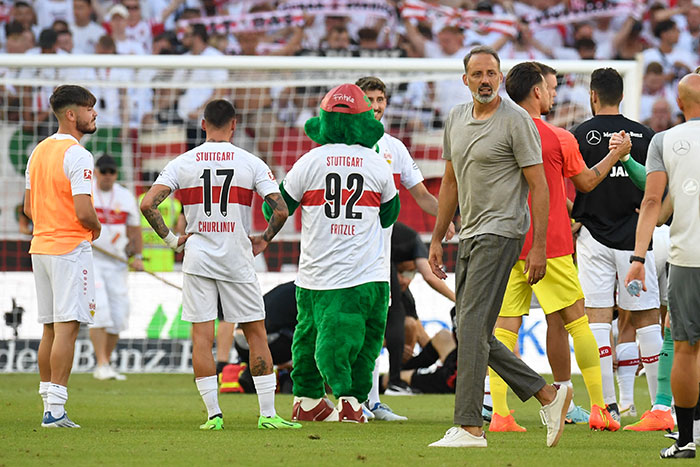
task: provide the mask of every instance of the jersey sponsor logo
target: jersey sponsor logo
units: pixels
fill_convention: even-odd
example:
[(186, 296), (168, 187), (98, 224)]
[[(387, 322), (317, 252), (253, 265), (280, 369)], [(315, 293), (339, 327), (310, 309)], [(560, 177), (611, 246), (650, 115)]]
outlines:
[[(630, 131), (626, 132), (632, 137), (637, 138), (642, 138), (645, 136), (641, 133), (633, 132), (634, 131)], [(603, 137), (610, 138), (615, 133), (607, 131), (603, 133)], [(593, 130), (591, 131), (595, 131), (597, 130)]]
[(275, 177), (273, 173), (270, 171), (268, 171), (267, 174), (269, 178), (271, 181), (275, 181)]
[(685, 140), (679, 140), (673, 143), (672, 149), (674, 153), (680, 156), (683, 156), (689, 153), (691, 146), (689, 142)]
[(352, 236), (356, 235), (355, 225), (349, 224), (336, 224), (334, 223), (330, 225), (330, 231), (331, 235)]
[(628, 175), (624, 167), (620, 166), (614, 166), (611, 170), (609, 176), (612, 177), (628, 177)]
[(597, 130), (590, 130), (586, 135), (586, 140), (588, 144), (593, 145), (599, 145), (602, 140), (601, 133)]
[(682, 188), (683, 192), (687, 195), (694, 195), (698, 193), (700, 186), (697, 179), (688, 178), (682, 182)]
[(359, 157), (345, 156), (327, 156), (327, 166), (334, 166), (357, 167), (362, 167), (363, 162), (363, 158)]
[(236, 222), (222, 221), (198, 221), (198, 232), (207, 233), (230, 233), (234, 232), (235, 228)]
[(206, 161), (228, 161), (233, 160), (234, 156), (234, 151), (217, 151), (215, 152), (197, 152), (195, 156), (195, 162)]
[(84, 169), (83, 175), (83, 179), (86, 180), (92, 180), (92, 170), (90, 169)]
[(612, 351), (610, 346), (599, 347), (599, 354), (600, 358), (612, 356)]

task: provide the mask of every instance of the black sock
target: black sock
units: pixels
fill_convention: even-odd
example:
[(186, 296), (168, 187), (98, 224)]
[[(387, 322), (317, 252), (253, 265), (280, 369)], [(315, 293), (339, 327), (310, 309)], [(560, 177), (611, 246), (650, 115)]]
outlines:
[(682, 447), (693, 441), (693, 418), (695, 407), (685, 408), (675, 405), (676, 416), (679, 433), (679, 437), (677, 443), (679, 447)]
[(699, 395), (698, 401), (695, 408), (694, 416), (694, 420), (700, 420), (700, 397)]
[(223, 417), (222, 413), (219, 413), (217, 414), (210, 417), (209, 416), (209, 420), (211, 420), (218, 417), (220, 418), (224, 418)]
[(224, 367), (229, 364), (229, 362), (223, 361), (218, 361), (216, 367), (216, 372), (217, 376), (222, 372)]
[(402, 369), (406, 370), (411, 369), (422, 368), (426, 368), (433, 364), (439, 357), (438, 353), (433, 346), (430, 341), (422, 350), (418, 355), (412, 358), (407, 362), (403, 365)]

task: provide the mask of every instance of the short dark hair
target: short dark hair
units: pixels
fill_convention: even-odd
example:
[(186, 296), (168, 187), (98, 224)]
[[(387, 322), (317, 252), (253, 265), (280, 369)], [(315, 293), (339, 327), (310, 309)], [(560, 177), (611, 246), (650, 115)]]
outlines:
[(192, 35), (200, 37), (201, 40), (206, 43), (208, 40), (209, 36), (205, 25), (200, 23), (196, 23), (198, 24), (193, 24), (191, 25), (192, 29)]
[(5, 24), (5, 33), (7, 38), (14, 35), (18, 35), (22, 34), (25, 30), (24, 26), (18, 21), (14, 20)]
[(90, 91), (83, 87), (75, 85), (61, 85), (56, 88), (50, 98), (50, 104), (52, 109), (56, 115), (62, 112), (65, 108), (73, 105), (83, 107), (93, 107), (96, 102), (96, 98)]
[(65, 31), (70, 31), (70, 29), (68, 24), (65, 20), (61, 19), (56, 19), (52, 24), (51, 28), (58, 33)]
[(551, 75), (557, 75), (557, 70), (550, 66), (540, 62), (535, 61), (531, 62), (533, 63), (539, 67), (542, 75), (544, 76)]
[(96, 45), (105, 50), (110, 50), (114, 53), (116, 50), (116, 44), (113, 38), (109, 35), (102, 35), (98, 40)]
[(357, 35), (359, 40), (364, 40), (373, 41), (377, 40), (379, 34), (377, 30), (373, 28), (365, 27), (358, 30)]
[(654, 26), (653, 33), (656, 38), (660, 38), (661, 34), (662, 34), (674, 28), (676, 24), (673, 20), (669, 19), (668, 20), (660, 21)]
[(543, 83), (544, 78), (540, 67), (533, 62), (523, 62), (516, 65), (509, 70), (505, 81), (507, 93), (514, 102), (519, 104), (527, 98), (534, 86)]
[(464, 57), (463, 61), (465, 72), (467, 71), (468, 64), (472, 56), (479, 54), (489, 54), (493, 56), (496, 60), (500, 71), (500, 59), (496, 50), (491, 47), (487, 46), (478, 46), (471, 49), (469, 53)]
[(214, 99), (207, 103), (204, 110), (204, 120), (210, 125), (216, 128), (222, 128), (236, 118), (236, 112), (235, 108), (231, 102), (225, 99)]
[(644, 74), (663, 74), (664, 70), (663, 71), (663, 67), (659, 62), (653, 61), (648, 64), (645, 70)]
[(42, 50), (47, 50), (52, 49), (55, 45), (57, 41), (57, 32), (50, 28), (48, 28), (41, 31), (39, 37), (39, 42), (38, 40), (39, 45)]
[(596, 92), (602, 105), (617, 105), (621, 102), (623, 95), (623, 80), (620, 74), (614, 68), (599, 68), (592, 72), (590, 84), (590, 89)]
[(377, 90), (381, 92), (386, 96), (386, 87), (384, 82), (380, 79), (376, 77), (372, 76), (366, 76), (358, 79), (354, 84), (361, 88), (363, 92)]

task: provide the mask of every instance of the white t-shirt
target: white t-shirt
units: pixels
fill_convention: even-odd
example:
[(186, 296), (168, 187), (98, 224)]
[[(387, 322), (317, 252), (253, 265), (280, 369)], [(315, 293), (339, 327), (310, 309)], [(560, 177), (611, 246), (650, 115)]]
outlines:
[(664, 70), (664, 73), (672, 72), (674, 63), (679, 62), (686, 65), (693, 71), (698, 64), (698, 59), (687, 51), (676, 46), (671, 53), (667, 54), (662, 53), (658, 48), (651, 48), (647, 49), (642, 52), (643, 67), (646, 69), (647, 65), (652, 62), (657, 62), (661, 64)]
[[(377, 143), (378, 149), (378, 153), (387, 161), (391, 168), (395, 187), (398, 192), (400, 184), (409, 190), (424, 180), (422, 174), (404, 144), (398, 139), (386, 133)], [(387, 263), (390, 261), (392, 226), (384, 229), (385, 239), (385, 250)]]
[(326, 290), (352, 287), (369, 282), (389, 282), (388, 263), (385, 259), (385, 238), (379, 217), (380, 205), (391, 200), (396, 194), (391, 170), (386, 161), (373, 150), (357, 145), (329, 144), (311, 150), (300, 158), (288, 173), (283, 183), (285, 190), (290, 197), (300, 203), (302, 226), (299, 272), (295, 283), (300, 287), (316, 290)]
[[(188, 114), (199, 108), (209, 100), (214, 93), (214, 88), (204, 88), (190, 87), (179, 97), (178, 113), (181, 118), (186, 121), (190, 120)], [(223, 82), (228, 80), (228, 72), (224, 69), (195, 69), (190, 71), (188, 76), (186, 71), (177, 69), (173, 75), (173, 81), (187, 80), (198, 83), (216, 83)], [(199, 55), (204, 56), (223, 56), (223, 54), (216, 49), (209, 46)], [(183, 61), (187, 61), (187, 57), (193, 55), (189, 52), (183, 55)]]
[(37, 18), (37, 24), (41, 30), (48, 28), (50, 28), (55, 20), (63, 20), (70, 24), (73, 22), (73, 4), (72, 0), (35, 0), (33, 5)]
[(669, 194), (675, 212), (670, 229), (670, 248), (668, 262), (676, 266), (698, 268), (700, 264), (700, 200), (700, 161), (698, 154), (700, 143), (697, 136), (700, 132), (700, 120), (694, 119), (654, 135), (649, 146), (646, 163), (646, 174), (658, 171), (667, 172)]
[[(133, 226), (140, 227), (140, 215), (137, 209), (136, 199), (127, 188), (115, 183), (110, 191), (106, 192), (99, 189), (95, 181), (93, 188), (93, 194), (94, 206), (99, 220), (102, 226), (100, 237), (92, 244), (126, 260), (127, 256), (125, 250), (128, 243), (127, 226)], [(94, 250), (95, 258), (126, 267), (126, 263), (122, 263)]]
[(134, 26), (127, 26), (125, 30), (126, 37), (130, 40), (140, 43), (144, 50), (150, 53), (152, 49), (153, 37), (153, 28), (156, 23), (155, 21), (148, 21), (142, 20)]
[[(95, 105), (95, 109), (98, 113), (97, 122), (100, 127), (121, 127), (124, 123), (122, 119), (123, 108), (120, 93), (120, 88), (114, 87), (102, 86), (91, 89), (97, 100)], [(95, 69), (90, 69), (90, 73), (96, 77), (96, 82), (99, 83), (109, 82), (122, 83), (127, 87), (132, 78), (134, 73), (132, 69), (122, 68), (97, 68)]]
[(92, 21), (85, 26), (70, 25), (74, 39), (75, 37), (74, 43), (73, 54), (94, 54), (96, 45), (100, 37), (107, 34), (106, 30), (103, 27)]
[[(48, 137), (58, 140), (64, 140), (69, 139), (78, 143), (68, 148), (65, 153), (63, 163), (63, 169), (66, 176), (70, 181), (71, 187), (71, 192), (73, 196), (84, 194), (92, 194), (92, 180), (94, 163), (92, 154), (86, 149), (71, 135), (58, 133)], [(34, 153), (33, 152), (29, 159), (25, 173), (25, 189), (31, 190), (29, 169), (32, 157)]]
[[(182, 270), (186, 273), (224, 281), (249, 283), (256, 281), (251, 242), (248, 236), (251, 228), (251, 207), (254, 191), (263, 197), (280, 191), (271, 170), (262, 160), (250, 153), (229, 143), (207, 142), (179, 156), (170, 162), (161, 173), (154, 183), (167, 186), (174, 191), (179, 190), (187, 225), (186, 232), (193, 235), (187, 240)], [(229, 194), (221, 199), (222, 192)]]

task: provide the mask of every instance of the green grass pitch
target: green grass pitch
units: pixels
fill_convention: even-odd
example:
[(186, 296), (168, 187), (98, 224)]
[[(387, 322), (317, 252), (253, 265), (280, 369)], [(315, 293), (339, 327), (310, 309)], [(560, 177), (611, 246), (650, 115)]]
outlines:
[[(407, 466), (462, 465), (534, 466), (580, 465), (602, 466), (645, 465), (659, 462), (658, 451), (672, 443), (660, 433), (590, 432), (586, 426), (567, 425), (559, 445), (553, 449), (545, 446), (545, 430), (540, 421), (537, 402), (533, 400), (523, 404), (511, 394), (509, 402), (518, 422), (528, 429), (528, 433), (487, 433), (488, 449), (427, 448), (428, 444), (440, 438), (451, 425), (454, 395), (426, 395), (383, 398), (396, 412), (410, 417), (408, 422), (371, 422), (365, 425), (333, 423), (308, 423), (300, 430), (263, 431), (257, 429), (258, 406), (256, 395), (224, 394), (219, 397), (225, 421), (223, 432), (203, 432), (197, 429), (207, 416), (191, 375), (129, 375), (126, 382), (96, 381), (88, 374), (72, 375), (69, 385), (68, 413), (73, 420), (82, 425), (81, 429), (44, 429), (40, 426), (42, 407), (38, 393), (38, 375), (5, 374), (0, 377), (0, 466), (41, 465), (185, 465), (256, 466), (279, 465), (386, 465)], [(644, 378), (637, 378), (636, 401), (640, 409), (649, 402)], [(291, 413), (291, 395), (278, 395), (276, 405), (280, 414), (287, 419)], [(575, 377), (576, 401), (585, 406), (589, 403), (581, 377)], [(623, 425), (635, 421), (623, 418)]]

